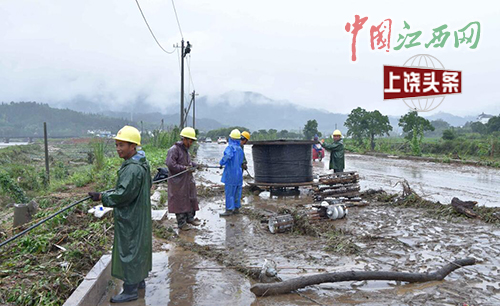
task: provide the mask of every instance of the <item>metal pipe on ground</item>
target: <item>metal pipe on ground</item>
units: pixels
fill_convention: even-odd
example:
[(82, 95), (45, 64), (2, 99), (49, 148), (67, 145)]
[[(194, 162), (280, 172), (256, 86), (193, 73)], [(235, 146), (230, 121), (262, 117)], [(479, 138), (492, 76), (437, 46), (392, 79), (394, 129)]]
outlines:
[[(88, 196), (86, 197), (73, 203), (66, 207), (47, 217), (41, 220), (35, 224), (8, 239), (0, 244), (0, 248), (1, 247), (18, 238), (22, 236), (30, 231), (46, 222), (60, 214), (91, 198), (92, 197)], [(158, 180), (151, 182), (154, 184), (169, 180), (170, 179), (180, 175), (189, 171), (194, 171), (194, 168), (189, 168), (176, 174), (163, 179)], [(114, 191), (114, 189), (110, 189), (110, 190), (103, 191), (105, 192)]]

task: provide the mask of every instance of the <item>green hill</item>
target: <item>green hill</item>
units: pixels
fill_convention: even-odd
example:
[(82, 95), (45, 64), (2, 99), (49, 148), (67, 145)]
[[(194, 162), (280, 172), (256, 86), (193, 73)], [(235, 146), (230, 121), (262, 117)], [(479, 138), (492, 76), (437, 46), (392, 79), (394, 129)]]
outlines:
[(86, 135), (88, 130), (107, 130), (115, 133), (122, 127), (130, 122), (124, 119), (112, 118), (101, 115), (84, 113), (70, 110), (53, 108), (46, 104), (32, 102), (0, 103), (0, 136), (39, 136), (43, 135), (43, 122), (47, 122), (48, 132), (49, 137), (64, 136), (81, 136)]

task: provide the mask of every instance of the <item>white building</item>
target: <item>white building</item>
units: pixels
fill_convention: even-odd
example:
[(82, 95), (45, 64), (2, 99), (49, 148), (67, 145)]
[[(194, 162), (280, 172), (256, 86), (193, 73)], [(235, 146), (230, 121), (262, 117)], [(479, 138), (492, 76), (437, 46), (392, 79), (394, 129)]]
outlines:
[(477, 119), (476, 120), (484, 124), (487, 124), (489, 120), (489, 119), (493, 117), (493, 115), (486, 114), (483, 112), (482, 114), (478, 115)]

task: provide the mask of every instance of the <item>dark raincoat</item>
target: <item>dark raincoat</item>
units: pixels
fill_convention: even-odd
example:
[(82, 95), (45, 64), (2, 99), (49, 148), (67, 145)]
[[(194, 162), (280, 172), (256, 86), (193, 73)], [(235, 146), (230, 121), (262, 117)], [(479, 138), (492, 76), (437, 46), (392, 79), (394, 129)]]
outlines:
[(243, 168), (243, 165), (247, 165), (247, 162), (246, 157), (244, 151), (244, 146), (245, 145), (241, 144), (241, 139), (240, 141), (240, 146), (242, 150), (243, 154), (243, 159), (242, 166)]
[(335, 141), (331, 144), (323, 143), (323, 148), (331, 152), (330, 157), (329, 169), (333, 169), (342, 170), (345, 168), (344, 147), (342, 140), (338, 140), (340, 141)]
[[(199, 210), (195, 183), (192, 172), (187, 172), (178, 176), (168, 180), (168, 207), (169, 213), (185, 213), (197, 211)], [(166, 160), (166, 164), (169, 170), (169, 175), (172, 176), (180, 172), (193, 165), (187, 149), (184, 145), (182, 141), (178, 141), (168, 151)]]
[(139, 151), (135, 156), (123, 162), (118, 172), (118, 176), (115, 191), (102, 193), (102, 200), (103, 206), (114, 208), (114, 241), (112, 253), (112, 276), (122, 280), (128, 284), (135, 284), (140, 282), (147, 277), (152, 268), (152, 227), (151, 214), (150, 191), (152, 185), (149, 165), (143, 152)]

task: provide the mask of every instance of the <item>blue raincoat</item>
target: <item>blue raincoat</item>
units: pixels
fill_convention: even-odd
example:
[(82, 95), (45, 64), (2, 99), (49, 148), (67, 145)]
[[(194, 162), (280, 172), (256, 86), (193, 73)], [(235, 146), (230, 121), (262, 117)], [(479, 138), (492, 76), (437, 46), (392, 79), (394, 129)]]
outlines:
[(242, 173), (242, 164), (244, 159), (244, 155), (240, 145), (240, 140), (230, 139), (224, 153), (224, 155), (220, 162), (220, 166), (225, 166), (221, 180), (225, 185), (226, 210), (233, 210), (241, 207), (241, 197), (243, 180)]

